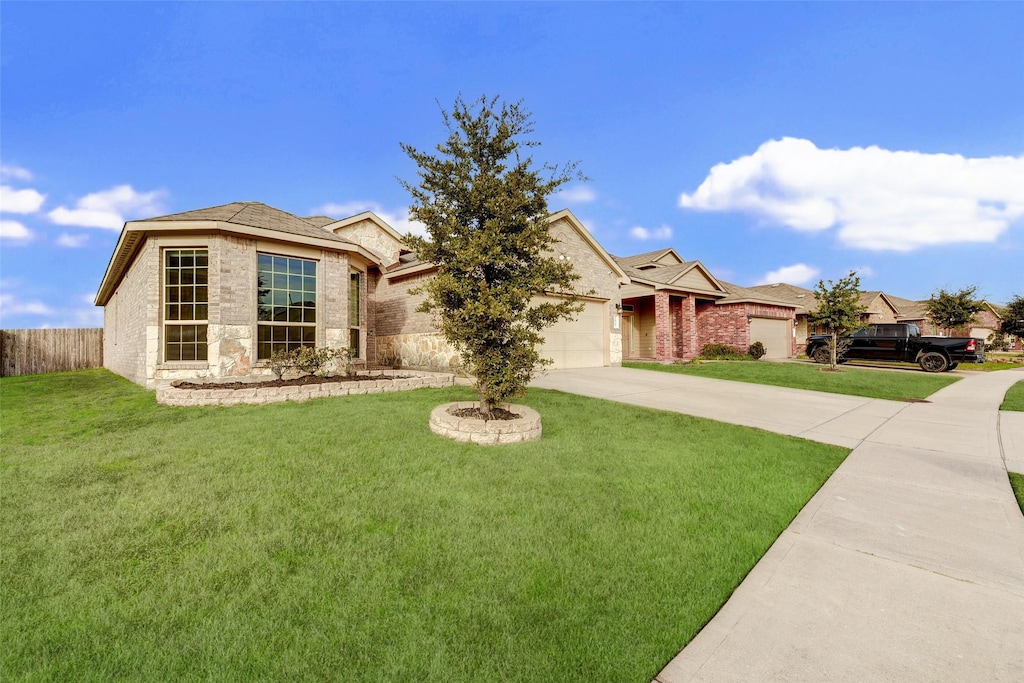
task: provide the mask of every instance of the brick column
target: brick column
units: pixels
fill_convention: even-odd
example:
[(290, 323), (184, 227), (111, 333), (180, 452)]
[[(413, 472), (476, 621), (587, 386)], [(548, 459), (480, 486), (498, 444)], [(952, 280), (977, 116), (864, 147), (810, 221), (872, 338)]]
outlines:
[(697, 356), (699, 352), (697, 340), (695, 300), (692, 295), (682, 298), (680, 312), (680, 337), (679, 344), (681, 352), (679, 357), (688, 360)]
[(672, 322), (670, 313), (669, 294), (665, 292), (656, 292), (655, 297), (655, 357), (661, 361), (669, 361), (673, 359)]

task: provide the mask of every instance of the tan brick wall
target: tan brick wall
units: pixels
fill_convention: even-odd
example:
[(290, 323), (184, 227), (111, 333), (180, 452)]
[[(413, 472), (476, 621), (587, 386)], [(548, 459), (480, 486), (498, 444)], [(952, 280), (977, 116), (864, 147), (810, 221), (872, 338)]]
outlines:
[(421, 274), (409, 277), (381, 278), (374, 293), (374, 315), (376, 335), (380, 344), (379, 338), (401, 334), (413, 334), (436, 333), (432, 315), (415, 311), (425, 298), (423, 294), (410, 295), (409, 290), (421, 285), (429, 278), (430, 274)]
[[(438, 335), (431, 315), (416, 310), (425, 298), (423, 294), (410, 294), (409, 290), (421, 285), (431, 276), (429, 272), (405, 277), (381, 277), (374, 288), (372, 317), (375, 331), (375, 358), (377, 363), (389, 363), (398, 357), (405, 366), (414, 367), (447, 369), (455, 353)], [(608, 300), (609, 357), (612, 363), (621, 363), (621, 328), (615, 324), (615, 304), (620, 302), (617, 277), (610, 267), (575, 230), (567, 220), (561, 219), (550, 226), (551, 233), (560, 241), (551, 255), (570, 260), (574, 269), (581, 277), (574, 287), (579, 293)]]
[(143, 245), (104, 309), (104, 367), (138, 384), (147, 385), (147, 346), (150, 328), (155, 328), (158, 322), (159, 306), (159, 251), (151, 241)]

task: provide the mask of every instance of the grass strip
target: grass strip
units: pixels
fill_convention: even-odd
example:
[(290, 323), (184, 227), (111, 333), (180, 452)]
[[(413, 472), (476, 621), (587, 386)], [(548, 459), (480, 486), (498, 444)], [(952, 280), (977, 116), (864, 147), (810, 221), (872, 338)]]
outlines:
[(1024, 411), (1024, 379), (1017, 382), (1008, 389), (1000, 406), (1000, 410), (1009, 411)]
[(1008, 474), (1011, 486), (1023, 515), (1024, 513), (1024, 474), (1019, 473), (1009, 472)]
[(940, 389), (958, 380), (957, 376), (899, 372), (842, 366), (839, 372), (831, 372), (816, 364), (792, 363), (759, 361), (754, 363), (746, 362), (727, 362), (669, 365), (647, 362), (623, 362), (625, 367), (736, 381), (890, 400), (923, 400)]
[(716, 422), (554, 392), (531, 391), (524, 401), (543, 415), (545, 435), (540, 442), (493, 448), (450, 442), (427, 431), (428, 412), (439, 403), (472, 397), (461, 387), (259, 406), (172, 408), (156, 405), (153, 394), (103, 370), (0, 379), (0, 547), (0, 680), (341, 679), (348, 681), (649, 681), (708, 621), (790, 521), (845, 457), (848, 450)]

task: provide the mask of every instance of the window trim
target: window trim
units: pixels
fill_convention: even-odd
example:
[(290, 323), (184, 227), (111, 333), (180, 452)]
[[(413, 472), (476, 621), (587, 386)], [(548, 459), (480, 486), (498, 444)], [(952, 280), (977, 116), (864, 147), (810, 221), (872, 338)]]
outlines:
[[(266, 363), (271, 356), (261, 356), (262, 341), (260, 335), (260, 330), (276, 327), (288, 329), (292, 328), (313, 329), (313, 342), (298, 341), (294, 347), (290, 341), (280, 342), (270, 341), (272, 355), (274, 351), (274, 345), (284, 344), (285, 349), (302, 347), (307, 345), (316, 348), (320, 337), (321, 306), (320, 283), (323, 275), (321, 269), (321, 259), (311, 258), (309, 254), (299, 255), (291, 253), (287, 249), (263, 250), (257, 249), (256, 253), (255, 284), (256, 304), (255, 308), (256, 328), (254, 355), (257, 363)], [(314, 280), (312, 293), (314, 297), (313, 314), (314, 321), (310, 322), (305, 321), (299, 322), (268, 320), (260, 320), (260, 313), (259, 278), (261, 273), (260, 256), (312, 263), (313, 267), (313, 276)], [(293, 308), (291, 304), (286, 304), (286, 310)], [(274, 292), (272, 284), (269, 291)], [(302, 278), (309, 277), (303, 273)], [(286, 292), (294, 290), (285, 289)]]
[[(208, 339), (210, 298), (210, 250), (208, 245), (161, 245), (160, 254), (160, 291), (159, 295), (160, 317), (160, 342), (159, 353), (160, 363), (173, 365), (188, 364), (196, 364), (209, 365), (209, 343)], [(171, 252), (188, 252), (206, 252), (206, 297), (204, 302), (193, 298), (193, 316), (195, 304), (205, 305), (207, 314), (205, 318), (169, 318), (167, 297), (170, 285), (168, 281), (168, 259)], [(168, 328), (191, 326), (203, 329), (203, 341), (193, 342), (197, 351), (202, 347), (204, 358), (184, 359), (168, 359)], [(199, 283), (193, 283), (193, 287), (199, 287)], [(179, 282), (177, 287), (182, 287)]]
[[(366, 273), (354, 267), (349, 270), (348, 293), (348, 321), (350, 357), (354, 359), (362, 359), (364, 355), (363, 348), (365, 341), (365, 301)], [(356, 302), (356, 309), (353, 313), (353, 297), (352, 292), (353, 282), (357, 283)], [(352, 346), (353, 334), (357, 335), (356, 346)]]

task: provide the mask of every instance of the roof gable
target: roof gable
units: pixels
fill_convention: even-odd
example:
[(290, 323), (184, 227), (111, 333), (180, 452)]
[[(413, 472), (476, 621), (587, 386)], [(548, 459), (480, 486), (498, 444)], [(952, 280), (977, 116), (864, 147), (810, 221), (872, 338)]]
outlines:
[(629, 282), (629, 277), (612, 256), (608, 254), (579, 220), (570, 210), (564, 209), (548, 216), (548, 224), (551, 225), (563, 219), (580, 237), (597, 256), (600, 260), (606, 264), (623, 285)]
[(635, 268), (639, 270), (643, 270), (674, 265), (684, 264), (685, 262), (674, 248), (669, 248), (625, 257), (612, 257), (623, 267)]

